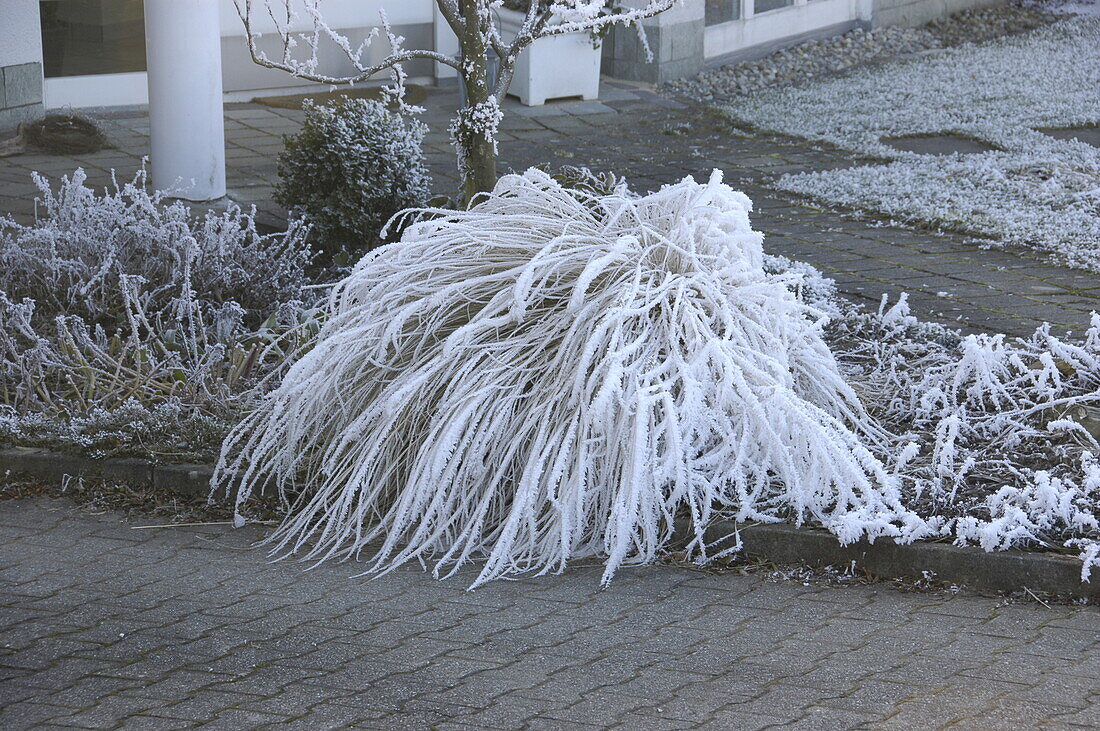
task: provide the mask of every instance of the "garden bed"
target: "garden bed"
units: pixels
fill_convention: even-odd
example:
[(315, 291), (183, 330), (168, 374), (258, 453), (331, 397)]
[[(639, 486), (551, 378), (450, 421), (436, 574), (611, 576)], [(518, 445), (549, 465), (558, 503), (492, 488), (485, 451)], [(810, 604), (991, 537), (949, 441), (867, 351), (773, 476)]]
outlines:
[[(73, 320), (35, 318), (33, 303), (4, 299), (0, 443), (58, 448), (108, 458), (169, 432), (188, 438), (191, 417), (218, 418), (230, 435), (214, 478), (225, 494), (244, 484), (290, 509), (280, 535), (300, 550), (353, 553), (374, 538), (402, 553), (375, 562), (382, 570), (406, 559), (448, 555), (456, 545), (444, 533), (468, 520), (464, 560), (480, 560), (498, 545), (543, 551), (488, 569), (486, 576), (565, 567), (573, 557), (614, 556), (620, 563), (653, 561), (667, 547), (674, 517), (694, 511), (701, 527), (723, 519), (825, 528), (839, 545), (916, 544), (919, 540), (979, 546), (986, 551), (1054, 547), (1076, 553), (1081, 580), (1100, 562), (1100, 318), (1077, 340), (1058, 339), (1045, 328), (1026, 339), (961, 333), (919, 322), (902, 298), (875, 311), (846, 302), (813, 267), (766, 254), (749, 224), (749, 200), (722, 183), (717, 171), (706, 184), (689, 179), (644, 197), (631, 193), (622, 180), (576, 170), (566, 182), (537, 170), (505, 177), (493, 194), (468, 211), (425, 210), (400, 243), (365, 258), (324, 303), (265, 339), (262, 301), (225, 325), (204, 316), (236, 302), (214, 294), (209, 279), (234, 270), (201, 261), (205, 246), (232, 263), (236, 246), (282, 250), (296, 239), (256, 236), (246, 218), (206, 219), (192, 277), (179, 298), (97, 275), (104, 250), (130, 256), (126, 236), (177, 254), (183, 213), (133, 191), (96, 201), (76, 183), (50, 204), (53, 217), (36, 228), (14, 228), (2, 251), (14, 265), (11, 287), (71, 296), (52, 303)], [(152, 489), (205, 490), (211, 473), (201, 466), (160, 466), (173, 458), (147, 449), (160, 463), (58, 458), (51, 451), (7, 450), (3, 468), (60, 479), (65, 475), (122, 476)], [(106, 210), (126, 224), (115, 229), (110, 249), (66, 238)], [(294, 295), (316, 291), (306, 284), (300, 259), (309, 252), (291, 246), (284, 279), (262, 283)], [(31, 245), (67, 240), (74, 257), (42, 274)], [(573, 453), (595, 461), (563, 481), (571, 451), (557, 452), (583, 423), (591, 433)], [(690, 556), (703, 564), (722, 555), (697, 534)], [(236, 494), (239, 522), (255, 515), (249, 488)], [(77, 272), (52, 290), (40, 282), (58, 271)], [(181, 301), (190, 340), (172, 332)], [(180, 291), (178, 270), (150, 273)], [(501, 524), (532, 532), (501, 543)], [(160, 414), (164, 429), (151, 429), (141, 414)], [(326, 545), (313, 539), (338, 521)], [(615, 360), (648, 349), (635, 363)], [(564, 510), (558, 489), (574, 492)]]

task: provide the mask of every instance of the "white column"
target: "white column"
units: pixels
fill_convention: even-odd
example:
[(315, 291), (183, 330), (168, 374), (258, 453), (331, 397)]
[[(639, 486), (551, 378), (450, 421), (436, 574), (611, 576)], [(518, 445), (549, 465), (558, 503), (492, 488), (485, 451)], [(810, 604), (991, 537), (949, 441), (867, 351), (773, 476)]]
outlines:
[[(460, 54), (459, 41), (445, 18), (439, 9), (437, 4), (433, 2), (434, 13), (433, 22), (433, 30), (434, 50), (447, 55), (456, 56)], [(456, 78), (458, 74), (454, 68), (445, 64), (435, 62), (435, 79)]]
[(156, 189), (170, 191), (172, 196), (196, 201), (215, 199), (225, 195), (225, 154), (218, 0), (144, 0), (145, 14), (151, 143), (152, 182)]

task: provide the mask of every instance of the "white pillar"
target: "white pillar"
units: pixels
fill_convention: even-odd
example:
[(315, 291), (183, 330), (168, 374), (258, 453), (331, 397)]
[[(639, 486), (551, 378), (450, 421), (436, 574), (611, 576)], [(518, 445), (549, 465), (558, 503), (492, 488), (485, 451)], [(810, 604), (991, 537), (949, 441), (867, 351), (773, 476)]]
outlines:
[[(460, 49), (458, 39), (440, 10), (437, 3), (433, 3), (434, 12), (433, 25), (433, 34), (434, 48), (437, 52), (451, 56), (460, 56)], [(435, 79), (456, 78), (458, 74), (454, 67), (434, 61)]]
[(173, 196), (197, 201), (215, 199), (225, 195), (225, 154), (218, 0), (144, 0), (148, 74), (152, 180), (156, 189), (170, 191)]

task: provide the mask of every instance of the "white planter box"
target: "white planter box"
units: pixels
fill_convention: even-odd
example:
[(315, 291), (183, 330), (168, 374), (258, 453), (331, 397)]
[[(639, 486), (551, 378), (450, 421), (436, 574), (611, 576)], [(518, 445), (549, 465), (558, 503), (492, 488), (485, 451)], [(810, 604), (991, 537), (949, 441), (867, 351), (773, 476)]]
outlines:
[[(523, 104), (529, 106), (543, 105), (548, 99), (579, 96), (586, 100), (598, 99), (601, 61), (601, 49), (588, 31), (538, 38), (524, 50), (517, 59), (515, 72), (508, 94), (519, 97)], [(496, 10), (502, 36), (509, 43), (517, 34), (525, 16), (521, 12), (501, 8)]]

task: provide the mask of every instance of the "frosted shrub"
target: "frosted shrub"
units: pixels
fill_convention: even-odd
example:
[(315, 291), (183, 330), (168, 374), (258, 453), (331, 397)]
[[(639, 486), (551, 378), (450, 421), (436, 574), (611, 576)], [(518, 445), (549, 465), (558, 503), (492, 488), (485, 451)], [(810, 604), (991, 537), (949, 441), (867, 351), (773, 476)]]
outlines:
[(0, 442), (27, 445), (48, 445), (55, 449), (76, 452), (97, 458), (120, 454), (155, 454), (162, 458), (191, 461), (205, 459), (219, 448), (221, 441), (231, 424), (225, 420), (189, 410), (178, 398), (171, 398), (148, 407), (131, 398), (114, 409), (93, 408), (65, 419), (60, 419), (41, 412), (18, 412), (10, 406), (0, 404)]
[(292, 211), (307, 216), (317, 235), (328, 249), (368, 249), (380, 243), (380, 230), (393, 215), (406, 208), (423, 205), (429, 196), (430, 179), (421, 148), (426, 126), (389, 110), (378, 101), (345, 98), (330, 105), (316, 106), (308, 99), (304, 105), (306, 116), (301, 132), (286, 138), (286, 148), (277, 162), (280, 181), (276, 189), (277, 201)]
[(745, 520), (819, 522), (851, 541), (866, 535), (918, 536), (923, 526), (900, 505), (894, 478), (864, 445), (879, 439), (821, 337), (821, 315), (794, 296), (791, 277), (764, 273), (761, 236), (748, 226), (749, 200), (721, 183), (718, 173), (703, 186), (689, 179), (645, 197), (633, 197), (622, 184), (609, 196), (565, 189), (543, 172), (502, 177), (494, 192), (467, 212), (440, 211), (406, 230), (400, 242), (370, 253), (333, 292), (317, 344), (227, 440), (215, 480), (242, 484), (237, 504), (268, 484), (295, 501), (290, 517), (273, 537), (278, 548), (318, 559), (355, 557), (374, 540), (382, 541), (368, 567), (379, 570), (413, 559), (435, 559), (437, 572), (452, 572), (476, 556), (487, 560), (475, 584), (512, 572), (561, 570), (571, 557), (606, 556), (605, 582), (624, 563), (650, 561), (667, 542), (677, 513), (690, 515), (698, 532), (690, 550), (703, 559), (702, 531), (718, 510)]
[(102, 195), (85, 186), (86, 174), (81, 169), (62, 179), (55, 193), (44, 177), (33, 174), (40, 193), (36, 223), (25, 227), (8, 218), (0, 218), (0, 290), (11, 300), (34, 299), (37, 317), (51, 320), (58, 316), (78, 316), (90, 324), (127, 325), (127, 298), (148, 317), (185, 315), (192, 305), (209, 309), (234, 301), (251, 323), (266, 316), (271, 305), (300, 297), (311, 255), (302, 223), (292, 223), (286, 233), (260, 236), (252, 217), (233, 204), (223, 213), (211, 212), (197, 219), (182, 202), (165, 203), (163, 194), (145, 192), (146, 172)]
[(196, 219), (182, 203), (166, 204), (161, 194), (145, 192), (145, 176), (100, 195), (85, 186), (81, 170), (62, 180), (56, 194), (42, 177), (35, 177), (41, 191), (39, 217), (28, 227), (7, 219), (0, 220), (0, 407), (0, 440), (87, 448), (102, 452), (141, 445), (143, 434), (165, 434), (165, 424), (230, 424), (262, 385), (308, 342), (315, 325), (306, 270), (312, 257), (303, 225), (295, 223), (284, 234), (260, 236), (251, 216), (234, 207)]

